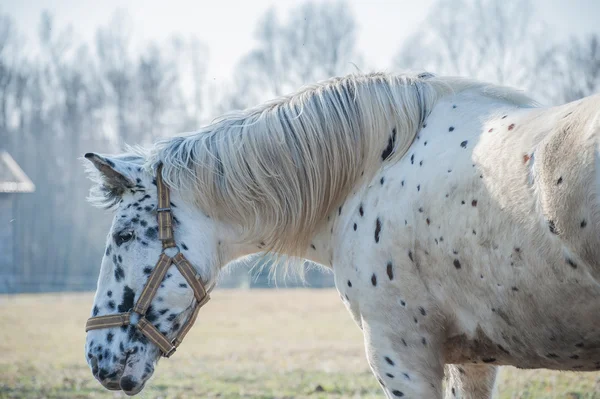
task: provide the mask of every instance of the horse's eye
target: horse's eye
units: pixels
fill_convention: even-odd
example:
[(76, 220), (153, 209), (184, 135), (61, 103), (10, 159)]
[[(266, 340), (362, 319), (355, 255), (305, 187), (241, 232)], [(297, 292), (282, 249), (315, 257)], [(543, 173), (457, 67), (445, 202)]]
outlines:
[(132, 240), (134, 235), (132, 231), (125, 230), (120, 232), (115, 235), (115, 242), (117, 246), (119, 246), (128, 241)]

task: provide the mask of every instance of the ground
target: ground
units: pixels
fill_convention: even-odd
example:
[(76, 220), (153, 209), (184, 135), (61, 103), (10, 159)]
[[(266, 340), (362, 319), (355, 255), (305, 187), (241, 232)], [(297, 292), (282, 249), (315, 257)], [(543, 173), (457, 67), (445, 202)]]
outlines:
[[(212, 294), (213, 299), (201, 310), (197, 323), (173, 357), (161, 360), (154, 375), (138, 398), (187, 398), (191, 397), (230, 398), (384, 398), (375, 379), (370, 373), (364, 356), (361, 332), (351, 319), (335, 290), (281, 289), (277, 290), (218, 290)], [(0, 398), (110, 398), (126, 396), (104, 390), (93, 378), (84, 360), (84, 325), (92, 303), (92, 293), (78, 294), (57, 294), (0, 296)], [(500, 375), (499, 398), (569, 398), (600, 398), (600, 373), (562, 373), (543, 370), (520, 370), (505, 367)]]

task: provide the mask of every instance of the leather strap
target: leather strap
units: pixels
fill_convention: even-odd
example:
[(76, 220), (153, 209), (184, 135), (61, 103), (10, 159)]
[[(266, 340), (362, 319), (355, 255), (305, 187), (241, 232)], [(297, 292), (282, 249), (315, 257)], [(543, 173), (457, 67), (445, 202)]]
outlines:
[(149, 277), (147, 282), (134, 307), (133, 311), (143, 316), (144, 316), (156, 293), (167, 271), (171, 265), (172, 259), (164, 253), (162, 253), (157, 264)]
[(136, 326), (138, 330), (152, 342), (157, 345), (165, 357), (169, 357), (175, 352), (176, 348), (156, 327), (145, 318), (141, 318), (138, 322)]
[(162, 163), (157, 169), (157, 178), (156, 178), (158, 197), (157, 211), (158, 227), (158, 238), (163, 242), (163, 248), (168, 248), (176, 246), (173, 233), (173, 221), (171, 212), (170, 193), (162, 178)]
[(116, 314), (100, 316), (89, 318), (86, 323), (85, 331), (88, 332), (89, 330), (107, 328), (130, 325), (130, 312)]

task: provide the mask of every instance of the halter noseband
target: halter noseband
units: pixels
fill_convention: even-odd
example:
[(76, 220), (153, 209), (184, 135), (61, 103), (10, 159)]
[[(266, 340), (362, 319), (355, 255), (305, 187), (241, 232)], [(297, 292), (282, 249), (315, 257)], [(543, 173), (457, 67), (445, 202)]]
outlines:
[[(157, 212), (158, 228), (158, 236), (162, 243), (163, 250), (155, 267), (149, 277), (147, 282), (134, 307), (127, 312), (88, 318), (85, 331), (108, 328), (133, 325), (145, 336), (161, 350), (163, 356), (168, 358), (173, 354), (195, 322), (199, 309), (211, 299), (201, 280), (190, 263), (180, 251), (174, 240), (170, 199), (169, 191), (162, 178), (162, 163), (157, 169), (156, 181), (158, 196)], [(144, 317), (167, 271), (173, 263), (193, 290), (195, 301), (192, 312), (175, 338), (171, 341)], [(170, 248), (177, 248), (177, 254), (169, 257), (164, 251)], [(140, 316), (136, 323), (134, 317), (132, 321), (132, 313)]]

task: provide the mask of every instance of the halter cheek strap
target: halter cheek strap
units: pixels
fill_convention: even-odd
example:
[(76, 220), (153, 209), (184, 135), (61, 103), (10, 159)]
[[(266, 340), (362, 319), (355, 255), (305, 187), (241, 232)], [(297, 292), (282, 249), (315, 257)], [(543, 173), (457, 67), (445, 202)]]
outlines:
[[(93, 317), (89, 318), (86, 324), (86, 332), (91, 330), (133, 325), (146, 337), (160, 349), (163, 356), (168, 358), (173, 354), (195, 322), (198, 313), (201, 307), (209, 301), (210, 296), (200, 278), (191, 264), (179, 250), (174, 240), (172, 217), (170, 205), (170, 193), (162, 178), (162, 165), (158, 166), (156, 179), (158, 195), (157, 213), (158, 227), (158, 236), (162, 243), (163, 250), (138, 299), (133, 308), (129, 312)], [(145, 316), (150, 305), (168, 270), (174, 264), (194, 292), (195, 301), (191, 314), (173, 340), (170, 340), (153, 325)], [(177, 248), (177, 254), (169, 257), (164, 251), (169, 248)], [(139, 315), (139, 319), (136, 323), (132, 322), (132, 313)]]

